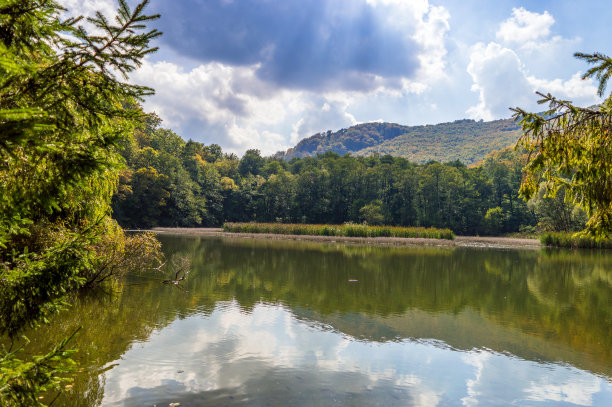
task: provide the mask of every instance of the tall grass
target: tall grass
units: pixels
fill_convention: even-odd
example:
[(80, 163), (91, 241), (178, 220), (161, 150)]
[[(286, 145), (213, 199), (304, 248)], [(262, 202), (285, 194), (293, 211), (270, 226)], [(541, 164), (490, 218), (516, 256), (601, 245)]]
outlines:
[(578, 236), (567, 233), (547, 233), (541, 236), (541, 242), (543, 245), (556, 247), (569, 248), (589, 248), (608, 249), (612, 249), (612, 239), (595, 238), (589, 237)]
[(333, 236), (360, 237), (391, 237), (414, 238), (429, 238), (453, 240), (454, 236), (453, 232), (448, 229), (413, 227), (375, 226), (371, 226), (360, 224), (346, 223), (342, 225), (293, 224), (271, 223), (225, 223), (223, 226), (224, 231), (235, 233), (262, 233), (296, 235)]

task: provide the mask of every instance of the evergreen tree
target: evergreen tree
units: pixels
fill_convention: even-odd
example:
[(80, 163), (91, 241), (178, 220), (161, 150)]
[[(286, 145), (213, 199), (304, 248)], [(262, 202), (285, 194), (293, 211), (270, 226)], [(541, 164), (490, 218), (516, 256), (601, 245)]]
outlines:
[[(549, 110), (541, 114), (529, 113), (517, 107), (513, 109), (515, 119), (520, 120), (524, 133), (518, 144), (529, 150), (530, 154), (520, 191), (525, 198), (529, 199), (537, 193), (541, 178), (544, 178), (547, 191), (553, 196), (559, 188), (564, 187), (566, 199), (583, 208), (590, 218), (586, 225), (585, 233), (597, 237), (609, 237), (612, 233), (612, 144), (610, 136), (612, 129), (612, 95), (608, 96), (602, 104), (595, 108), (584, 108), (573, 105), (570, 101), (560, 100), (549, 94), (538, 93), (542, 98), (539, 103), (549, 103)], [(575, 56), (595, 65), (584, 74), (582, 78), (594, 77), (599, 80), (598, 94), (603, 97), (607, 82), (612, 75), (612, 58), (599, 53), (591, 54), (576, 53)]]
[[(161, 34), (155, 30), (147, 30), (144, 24), (160, 16), (148, 16), (142, 13), (149, 0), (144, 1), (131, 10), (124, 0), (119, 0), (119, 7), (114, 23), (100, 13), (86, 20), (99, 32), (93, 36), (80, 24), (82, 18), (59, 19), (64, 10), (57, 2), (49, 0), (1, 0), (0, 5), (0, 185), (0, 334), (16, 338), (26, 326), (34, 326), (62, 307), (65, 296), (100, 275), (101, 258), (94, 249), (107, 234), (122, 234), (110, 218), (110, 201), (116, 185), (117, 173), (121, 158), (118, 152), (121, 141), (132, 128), (140, 112), (129, 107), (144, 96), (153, 93), (152, 89), (124, 82), (128, 73), (139, 66), (144, 56), (156, 50), (148, 45), (151, 40)], [(61, 376), (70, 366), (69, 353), (64, 342), (45, 356), (28, 361), (19, 360), (14, 349), (0, 354), (0, 395), (3, 405), (42, 405), (37, 393), (59, 387)]]

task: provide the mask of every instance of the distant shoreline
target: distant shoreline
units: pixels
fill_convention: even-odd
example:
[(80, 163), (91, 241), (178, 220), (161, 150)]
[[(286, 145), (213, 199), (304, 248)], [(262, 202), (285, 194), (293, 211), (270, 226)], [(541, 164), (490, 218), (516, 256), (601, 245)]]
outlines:
[(235, 233), (225, 232), (220, 228), (171, 228), (157, 227), (148, 231), (160, 234), (195, 236), (210, 236), (228, 238), (249, 238), (271, 240), (285, 240), (363, 244), (381, 246), (415, 246), (493, 248), (510, 249), (539, 249), (545, 247), (536, 239), (497, 237), (456, 236), (454, 240), (423, 238), (410, 238), (376, 237), (369, 238), (361, 237), (327, 236), (293, 235), (258, 233)]

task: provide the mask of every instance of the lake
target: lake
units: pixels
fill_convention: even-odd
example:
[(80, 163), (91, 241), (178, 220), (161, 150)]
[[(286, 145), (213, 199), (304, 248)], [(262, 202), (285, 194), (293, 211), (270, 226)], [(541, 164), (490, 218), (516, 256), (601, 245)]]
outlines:
[(548, 405), (612, 406), (612, 256), (610, 252), (411, 247), (371, 247), (332, 243), (160, 236), (170, 266), (186, 258), (191, 259), (191, 272), (178, 286), (161, 283), (174, 273), (140, 272), (117, 284), (115, 293), (99, 292), (77, 298), (72, 311), (59, 315), (50, 326), (30, 334), (34, 348), (50, 346), (82, 325), (76, 340), (80, 370), (70, 390), (55, 405), (96, 406), (237, 406), (445, 406)]

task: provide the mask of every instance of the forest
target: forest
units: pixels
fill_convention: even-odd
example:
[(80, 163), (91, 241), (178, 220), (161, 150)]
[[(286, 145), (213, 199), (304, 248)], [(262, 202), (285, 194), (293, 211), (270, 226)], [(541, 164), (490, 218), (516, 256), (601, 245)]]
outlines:
[[(64, 7), (52, 0), (9, 0), (0, 5), (0, 222), (0, 387), (0, 404), (11, 406), (46, 405), (39, 395), (65, 390), (76, 367), (70, 342), (76, 330), (38, 355), (28, 354), (26, 332), (50, 320), (77, 298), (76, 293), (115, 285), (125, 274), (138, 270), (159, 270), (164, 265), (159, 241), (151, 234), (127, 234), (123, 228), (149, 228), (157, 226), (219, 226), (226, 222), (342, 223), (449, 228), (458, 235), (489, 235), (582, 230), (594, 236), (608, 237), (612, 229), (612, 164), (609, 131), (612, 126), (612, 98), (608, 97), (598, 110), (579, 108), (549, 95), (541, 95), (550, 108), (544, 116), (514, 108), (522, 132), (517, 149), (510, 147), (491, 153), (476, 165), (467, 166), (461, 161), (422, 161), (375, 153), (365, 156), (341, 155), (333, 151), (302, 158), (263, 157), (258, 149), (250, 149), (241, 157), (225, 152), (218, 145), (186, 140), (163, 126), (160, 118), (139, 107), (155, 89), (129, 82), (129, 74), (142, 65), (145, 57), (158, 49), (151, 43), (162, 33), (147, 26), (161, 15), (144, 13), (148, 0), (131, 7), (122, 0), (112, 21), (99, 12), (90, 18), (63, 17)], [(612, 59), (602, 54), (576, 54), (594, 66), (584, 76), (600, 79), (600, 97), (612, 72)], [(86, 21), (93, 32), (82, 26)]]
[(314, 156), (328, 151), (332, 151), (342, 155), (348, 153), (357, 156), (366, 156), (377, 153), (383, 155), (388, 154), (405, 158), (413, 162), (422, 164), (432, 160), (443, 162), (459, 160), (467, 165), (474, 164), (483, 160), (488, 153), (516, 144), (521, 134), (518, 124), (512, 119), (495, 120), (486, 122), (467, 119), (462, 119), (451, 122), (432, 125), (408, 126), (391, 123), (384, 123), (373, 122), (360, 124), (333, 132), (331, 130), (313, 135), (298, 142), (296, 146), (284, 152), (276, 153), (275, 157), (290, 159), (296, 157)]
[(128, 166), (121, 171), (118, 191), (113, 198), (113, 217), (123, 226), (129, 228), (149, 228), (159, 226), (221, 226), (224, 222), (343, 223), (358, 223), (447, 228), (460, 235), (494, 235), (541, 230), (570, 231), (583, 229), (586, 218), (583, 212), (564, 202), (562, 191), (553, 198), (544, 196), (543, 190), (528, 205), (518, 194), (527, 154), (511, 147), (489, 154), (479, 165), (467, 166), (459, 161), (443, 163), (432, 161), (422, 164), (413, 163), (404, 158), (387, 155), (352, 156), (328, 152), (314, 156), (287, 160), (276, 157), (263, 157), (257, 149), (248, 150), (242, 157), (226, 153), (216, 144), (206, 145), (192, 140), (186, 141), (172, 131), (161, 126), (161, 120), (154, 114), (148, 114), (126, 142), (122, 154)]

